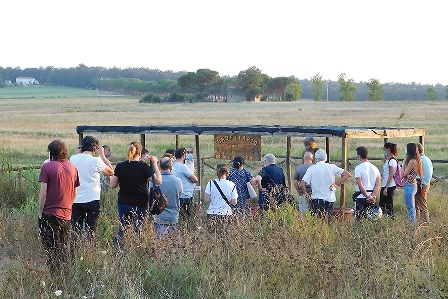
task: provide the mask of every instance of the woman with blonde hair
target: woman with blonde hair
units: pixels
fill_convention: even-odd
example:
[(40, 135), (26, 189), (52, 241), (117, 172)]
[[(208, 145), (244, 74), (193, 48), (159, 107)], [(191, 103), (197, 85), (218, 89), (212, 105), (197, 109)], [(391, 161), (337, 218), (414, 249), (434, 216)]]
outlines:
[(420, 154), (417, 149), (417, 145), (414, 143), (408, 143), (406, 147), (406, 158), (404, 162), (404, 168), (402, 176), (403, 178), (403, 182), (404, 200), (408, 214), (408, 218), (412, 223), (416, 223), (415, 196), (417, 192), (417, 184), (416, 175), (423, 177), (422, 162), (421, 164)]
[(111, 188), (120, 187), (118, 194), (118, 208), (119, 218), (121, 225), (118, 233), (114, 241), (119, 243), (122, 236), (124, 227), (130, 224), (134, 224), (134, 230), (138, 235), (141, 230), (148, 211), (149, 197), (148, 182), (151, 181), (154, 173), (155, 184), (159, 185), (162, 181), (161, 175), (157, 165), (157, 159), (154, 155), (150, 157), (153, 167), (141, 161), (142, 143), (135, 141), (130, 143), (127, 152), (128, 159), (117, 164), (114, 176), (111, 177), (110, 182)]
[(225, 164), (219, 164), (217, 167), (217, 179), (210, 181), (207, 185), (205, 191), (204, 202), (209, 202), (210, 204), (207, 210), (207, 218), (213, 220), (225, 220), (232, 215), (232, 209), (230, 205), (236, 205), (238, 196), (235, 184), (232, 182), (226, 179), (229, 172), (228, 166)]

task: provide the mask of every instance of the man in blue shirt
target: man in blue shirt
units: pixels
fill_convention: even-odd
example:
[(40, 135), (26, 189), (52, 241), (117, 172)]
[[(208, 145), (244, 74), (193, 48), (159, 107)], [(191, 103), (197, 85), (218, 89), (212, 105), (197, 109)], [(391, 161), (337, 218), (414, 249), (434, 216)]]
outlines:
[(424, 153), (424, 146), (420, 143), (416, 143), (419, 152), (420, 152), (423, 171), (423, 177), (421, 178), (417, 177), (418, 190), (415, 196), (415, 203), (417, 219), (420, 219), (420, 214), (421, 214), (425, 222), (429, 223), (429, 216), (427, 200), (427, 194), (429, 190), (430, 186), (430, 181), (432, 177), (433, 171), (433, 166), (431, 161)]
[(179, 195), (183, 192), (183, 188), (181, 179), (173, 175), (171, 171), (172, 169), (172, 160), (168, 157), (162, 157), (160, 161), (160, 170), (162, 177), (162, 182), (159, 186), (162, 192), (167, 198), (168, 204), (161, 214), (153, 216), (154, 222), (154, 229), (158, 238), (167, 235), (173, 235), (177, 234), (177, 228), (179, 215), (180, 203)]
[(263, 158), (264, 166), (256, 177), (257, 184), (261, 192), (259, 192), (259, 199), (258, 203), (260, 208), (260, 211), (267, 210), (273, 206), (274, 202), (269, 202), (269, 198), (273, 198), (279, 203), (284, 200), (284, 194), (281, 194), (286, 186), (285, 181), (285, 177), (283, 171), (280, 167), (276, 165), (276, 157), (272, 154), (266, 154)]

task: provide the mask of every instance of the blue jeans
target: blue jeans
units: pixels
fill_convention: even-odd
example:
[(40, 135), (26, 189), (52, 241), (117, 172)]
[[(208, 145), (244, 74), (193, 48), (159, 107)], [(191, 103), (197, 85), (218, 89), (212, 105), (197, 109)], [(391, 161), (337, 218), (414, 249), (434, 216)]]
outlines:
[(154, 230), (156, 234), (156, 236), (160, 238), (161, 237), (173, 235), (177, 235), (177, 223), (169, 224), (164, 224), (154, 223)]
[(416, 217), (415, 200), (415, 196), (417, 192), (417, 186), (416, 184), (414, 185), (407, 185), (403, 187), (404, 195), (404, 200), (408, 214), (408, 218), (411, 222), (416, 223)]
[(140, 235), (140, 233), (143, 229), (146, 218), (147, 212), (147, 208), (128, 205), (119, 204), (118, 207), (119, 219), (121, 224), (117, 235), (114, 240), (115, 243), (119, 243), (123, 235), (123, 229), (127, 226), (131, 224), (134, 226), (134, 230), (137, 235)]

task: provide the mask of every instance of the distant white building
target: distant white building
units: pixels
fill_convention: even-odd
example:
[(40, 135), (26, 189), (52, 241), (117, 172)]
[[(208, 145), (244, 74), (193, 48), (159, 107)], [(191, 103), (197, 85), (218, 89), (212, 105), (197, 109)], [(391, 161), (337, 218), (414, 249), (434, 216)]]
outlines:
[(17, 77), (16, 80), (16, 85), (38, 85), (39, 83), (35, 78), (31, 77)]

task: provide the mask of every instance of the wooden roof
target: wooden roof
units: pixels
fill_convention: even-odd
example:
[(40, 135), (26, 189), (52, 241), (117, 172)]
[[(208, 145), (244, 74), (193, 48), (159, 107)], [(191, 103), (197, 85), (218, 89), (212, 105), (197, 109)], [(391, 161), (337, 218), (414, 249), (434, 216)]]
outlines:
[(356, 127), (334, 126), (280, 126), (276, 125), (272, 126), (255, 125), (251, 126), (244, 126), (202, 125), (151, 125), (147, 126), (143, 125), (139, 126), (91, 126), (83, 125), (76, 128), (78, 134), (93, 133), (107, 133), (111, 134), (115, 133), (134, 134), (164, 134), (187, 135), (202, 135), (225, 134), (249, 134), (266, 136), (270, 135), (287, 136), (309, 136), (357, 138), (391, 138), (402, 137), (425, 136), (425, 130), (421, 128), (400, 128), (378, 127)]

